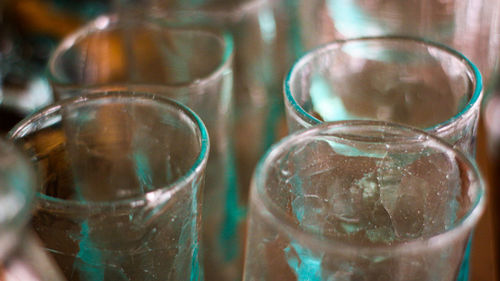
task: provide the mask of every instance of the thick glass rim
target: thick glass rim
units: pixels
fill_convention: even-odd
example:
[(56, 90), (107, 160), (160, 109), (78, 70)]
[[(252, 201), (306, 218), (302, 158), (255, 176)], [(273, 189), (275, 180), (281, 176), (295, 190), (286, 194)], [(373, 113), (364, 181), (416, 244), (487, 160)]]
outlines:
[(148, 93), (121, 91), (107, 91), (105, 92), (97, 93), (66, 99), (43, 108), (21, 121), (8, 133), (8, 137), (14, 141), (23, 136), (25, 132), (32, 123), (44, 119), (48, 116), (58, 114), (69, 105), (82, 105), (101, 100), (121, 100), (125, 104), (132, 101), (145, 101), (159, 103), (159, 105), (169, 107), (181, 112), (184, 117), (183, 120), (189, 120), (195, 127), (200, 144), (200, 150), (196, 159), (193, 164), (186, 173), (171, 183), (164, 186), (158, 186), (153, 190), (140, 195), (129, 198), (109, 201), (89, 201), (67, 200), (45, 195), (37, 191), (36, 196), (43, 205), (43, 209), (51, 209), (63, 212), (99, 211), (111, 209), (115, 211), (121, 208), (132, 208), (144, 206), (149, 202), (157, 200), (160, 198), (167, 200), (183, 189), (186, 184), (192, 181), (202, 173), (207, 163), (209, 152), (209, 136), (206, 128), (204, 124), (197, 114), (187, 107), (171, 99), (158, 95)]
[[(381, 252), (408, 253), (441, 247), (458, 238), (465, 232), (470, 230), (476, 225), (484, 210), (486, 202), (486, 192), (483, 180), (477, 167), (469, 157), (446, 142), (422, 130), (390, 122), (369, 120), (349, 120), (345, 121), (327, 122), (307, 129), (298, 131), (284, 138), (270, 148), (260, 160), (253, 175), (251, 186), (251, 200), (250, 205), (256, 205), (261, 209), (257, 210), (270, 224), (290, 234), (292, 238), (317, 248), (332, 252), (377, 254)], [(470, 175), (470, 184), (477, 186), (477, 197), (462, 218), (456, 222), (447, 230), (422, 239), (414, 239), (405, 242), (383, 246), (361, 246), (327, 237), (323, 237), (318, 234), (300, 227), (280, 208), (274, 205), (272, 199), (268, 197), (265, 190), (268, 171), (276, 157), (284, 151), (288, 151), (290, 146), (307, 138), (323, 136), (332, 130), (339, 132), (346, 133), (353, 129), (366, 131), (408, 134), (414, 137), (405, 143), (401, 143), (401, 137), (390, 144), (415, 144), (424, 141), (432, 143), (434, 148), (453, 155), (458, 162), (465, 164)], [(350, 135), (351, 140), (364, 142), (355, 135)], [(385, 143), (381, 140), (380, 144)]]
[(470, 80), (472, 88), (472, 93), (469, 100), (462, 110), (450, 118), (431, 127), (424, 128), (424, 130), (439, 132), (446, 131), (459, 120), (470, 118), (474, 113), (474, 109), (480, 106), (483, 93), (482, 77), (478, 68), (466, 56), (454, 49), (446, 45), (425, 39), (416, 37), (394, 35), (396, 36), (385, 36), (363, 37), (341, 40), (337, 40), (318, 47), (306, 53), (294, 62), (285, 79), (283, 84), (285, 101), (290, 105), (301, 120), (312, 126), (323, 122), (310, 114), (301, 107), (293, 95), (292, 83), (296, 74), (300, 72), (303, 67), (319, 55), (337, 49), (341, 46), (346, 44), (358, 42), (395, 42), (400, 41), (415, 44), (419, 44), (431, 47), (450, 56), (463, 63), (468, 71), (467, 74)]
[[(203, 36), (216, 38), (220, 43), (221, 49), (223, 50), (221, 60), (217, 67), (207, 75), (203, 77), (199, 77), (188, 82), (164, 84), (158, 84), (167, 89), (197, 88), (202, 87), (206, 84), (210, 83), (229, 72), (232, 71), (232, 63), (234, 55), (234, 44), (232, 36), (227, 32), (220, 32), (213, 30), (187, 26), (180, 26), (169, 24), (167, 20), (162, 19), (158, 17), (151, 17), (145, 22), (136, 21), (142, 25), (165, 28), (181, 32), (190, 32), (197, 33)], [(47, 64), (48, 80), (57, 88), (64, 91), (82, 89), (92, 89), (104, 86), (113, 85), (125, 85), (128, 83), (105, 83), (89, 84), (67, 83), (63, 82), (55, 73), (56, 65), (59, 59), (66, 51), (74, 46), (79, 41), (91, 35), (99, 32), (116, 28), (122, 23), (117, 14), (111, 14), (107, 15), (101, 15), (79, 29), (62, 40), (51, 55)], [(142, 83), (129, 83), (135, 85), (141, 85)], [(143, 83), (147, 86), (155, 83)], [(127, 20), (122, 22), (128, 24)]]

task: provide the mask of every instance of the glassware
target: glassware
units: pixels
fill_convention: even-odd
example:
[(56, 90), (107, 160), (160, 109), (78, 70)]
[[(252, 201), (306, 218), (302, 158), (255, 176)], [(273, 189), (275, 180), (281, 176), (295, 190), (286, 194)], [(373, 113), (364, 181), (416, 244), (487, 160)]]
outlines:
[(19, 124), (8, 134), (29, 154), (41, 181), (38, 194), (37, 207), (32, 220), (33, 227), (62, 270), (68, 280), (201, 280), (198, 253), (202, 187), (209, 146), (208, 135), (202, 122), (191, 110), (169, 99), (154, 95), (134, 92), (106, 92), (64, 100), (41, 110)]
[(49, 62), (49, 77), (58, 100), (102, 90), (128, 90), (150, 92), (171, 98), (189, 107), (198, 114), (206, 125), (211, 141), (211, 152), (208, 160), (203, 208), (203, 250), (205, 263), (219, 262), (226, 251), (234, 251), (237, 246), (233, 232), (238, 232), (237, 224), (233, 225), (226, 222), (229, 210), (237, 214), (237, 209), (232, 209), (233, 205), (237, 204), (235, 176), (231, 133), (233, 101), (232, 96), (233, 76), (232, 72), (233, 42), (228, 34), (200, 28), (175, 26), (159, 18), (129, 17), (125, 19), (113, 15), (101, 16), (61, 42)]
[[(388, 36), (386, 37), (371, 37), (336, 41), (318, 48), (303, 56), (292, 68), (285, 82), (285, 98), (288, 127), (292, 131), (326, 121), (353, 119), (373, 119), (397, 122), (421, 128), (446, 140), (469, 155), (475, 155), (477, 128), (483, 92), (481, 75), (476, 67), (465, 56), (446, 46), (416, 38)], [(467, 280), (469, 275), (469, 250), (467, 250), (460, 280)]]
[(218, 232), (216, 251), (210, 251), (209, 257), (205, 262), (206, 280), (240, 280), (242, 267), (245, 223), (251, 174), (259, 158), (270, 145), (286, 133), (286, 128), (284, 120), (283, 101), (280, 95), (282, 91), (282, 82), (286, 72), (295, 55), (293, 48), (296, 44), (296, 34), (292, 32), (294, 25), (289, 14), (290, 8), (285, 0), (187, 0), (155, 1), (151, 0), (131, 1), (123, 0), (117, 8), (121, 16), (126, 15), (126, 18), (154, 16), (184, 26), (199, 26), (216, 30), (225, 30), (232, 35), (235, 47), (234, 58), (234, 104), (235, 122), (232, 137), (235, 143), (235, 163), (231, 163), (237, 168), (237, 186), (227, 196), (225, 201), (218, 201), (219, 205), (225, 204), (224, 230)]
[(36, 184), (36, 177), (32, 166), (27, 158), (9, 142), (0, 139), (0, 280), (9, 281), (25, 280), (30, 281), (58, 281), (64, 279), (52, 260), (45, 252), (28, 226), (28, 222), (31, 216)]
[(492, 90), (496, 77), (495, 71), (498, 66), (500, 43), (500, 2), (493, 0), (449, 0), (445, 1), (437, 0), (408, 1), (390, 0), (378, 1), (370, 0), (292, 0), (295, 10), (294, 14), (298, 27), (297, 31), (306, 49), (335, 40), (372, 36), (401, 35), (424, 38), (450, 46), (464, 54), (476, 64), (483, 74), (486, 91)]
[(246, 258), (243, 280), (393, 280), (418, 281), (427, 280), (456, 281), (469, 238), (485, 207), (485, 189), (477, 168), (461, 153), (442, 140), (420, 130), (379, 121), (353, 120), (322, 124), (293, 134), (281, 141), (269, 151), (257, 167), (252, 184)]
[(305, 55), (294, 64), (285, 82), (285, 98), (287, 119), (290, 132), (326, 121), (333, 121), (351, 119), (374, 119), (401, 123), (424, 129), (446, 140), (470, 155), (474, 155), (477, 125), (482, 97), (482, 82), (480, 72), (468, 59), (458, 52), (443, 45), (409, 37), (369, 37), (363, 38), (337, 41), (320, 47)]

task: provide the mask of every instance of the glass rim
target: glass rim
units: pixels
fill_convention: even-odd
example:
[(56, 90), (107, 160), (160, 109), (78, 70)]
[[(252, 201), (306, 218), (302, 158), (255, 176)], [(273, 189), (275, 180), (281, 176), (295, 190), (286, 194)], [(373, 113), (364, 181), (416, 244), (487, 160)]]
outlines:
[[(159, 27), (177, 31), (197, 33), (216, 38), (221, 43), (222, 55), (220, 63), (209, 73), (205, 76), (196, 78), (188, 82), (176, 83), (143, 83), (146, 85), (159, 85), (166, 89), (170, 89), (197, 88), (202, 87), (206, 84), (211, 82), (224, 75), (231, 67), (234, 55), (234, 42), (232, 36), (226, 31), (217, 31), (191, 26), (178, 26), (168, 23), (168, 21), (155, 17), (151, 17), (145, 22), (136, 21), (141, 25)], [(47, 77), (50, 83), (61, 90), (65, 91), (69, 90), (88, 89), (105, 86), (112, 84), (126, 84), (124, 83), (100, 83), (92, 84), (64, 83), (55, 73), (56, 63), (63, 54), (81, 40), (99, 32), (119, 27), (121, 23), (118, 14), (104, 14), (84, 25), (63, 39), (57, 46), (50, 56), (47, 65)], [(142, 84), (140, 83), (131, 83), (134, 84)]]
[[(256, 211), (262, 215), (266, 221), (282, 231), (286, 231), (294, 239), (300, 241), (307, 241), (304, 243), (331, 252), (365, 253), (370, 254), (391, 251), (397, 253), (406, 253), (441, 247), (454, 240), (465, 232), (471, 230), (477, 223), (485, 209), (486, 199), (486, 188), (478, 168), (469, 157), (443, 140), (431, 134), (420, 129), (392, 122), (369, 120), (343, 120), (345, 121), (326, 122), (316, 126), (290, 134), (269, 148), (258, 163), (253, 175), (251, 183), (250, 204), (256, 205), (261, 209)], [(325, 130), (338, 129), (343, 128), (372, 129), (381, 128), (385, 132), (392, 132), (409, 133), (414, 137), (424, 136), (426, 141), (432, 142), (441, 152), (452, 153), (457, 161), (465, 164), (467, 170), (471, 172), (470, 185), (476, 184), (477, 188), (477, 198), (473, 198), (471, 206), (460, 220), (455, 221), (449, 229), (423, 238), (418, 238), (396, 244), (371, 246), (362, 246), (347, 242), (341, 241), (332, 237), (325, 237), (296, 225), (289, 216), (281, 208), (276, 206), (265, 190), (268, 171), (277, 156), (287, 150), (289, 146), (307, 137), (322, 136), (319, 134)], [(422, 139), (416, 139), (412, 142), (407, 142), (411, 144)], [(377, 142), (382, 144), (385, 142)]]
[[(68, 105), (81, 105), (100, 100), (113, 100), (117, 99), (121, 100), (123, 104), (133, 101), (144, 101), (155, 102), (181, 112), (184, 118), (187, 118), (197, 131), (196, 135), (199, 140), (200, 146), (200, 150), (194, 162), (189, 169), (181, 176), (174, 181), (164, 186), (156, 186), (154, 190), (128, 198), (106, 201), (90, 201), (68, 200), (46, 195), (37, 190), (35, 195), (38, 199), (38, 204), (43, 204), (43, 209), (59, 210), (63, 212), (72, 212), (87, 211), (107, 209), (119, 210), (121, 207), (128, 208), (142, 207), (148, 202), (163, 198), (168, 201), (172, 197), (181, 190), (185, 188), (186, 183), (195, 180), (196, 177), (201, 174), (207, 163), (210, 147), (209, 136), (206, 127), (198, 115), (188, 107), (182, 104), (164, 96), (141, 92), (119, 91), (105, 91), (100, 93), (95, 93), (87, 95), (66, 99), (47, 106), (39, 110), (21, 121), (13, 128), (8, 132), (8, 138), (14, 140), (23, 136), (22, 133), (29, 125), (38, 120), (42, 120), (48, 116), (60, 113)], [(70, 210), (69, 207), (77, 209)]]
[(466, 66), (468, 76), (470, 80), (472, 88), (472, 92), (470, 98), (465, 106), (456, 114), (450, 118), (444, 121), (427, 128), (423, 128), (423, 130), (440, 132), (445, 131), (459, 120), (471, 117), (474, 113), (474, 109), (480, 105), (483, 92), (482, 76), (476, 65), (464, 55), (460, 52), (451, 47), (441, 43), (418, 37), (397, 35), (389, 35), (385, 36), (371, 36), (337, 40), (317, 47), (307, 52), (298, 58), (292, 65), (284, 80), (283, 86), (284, 92), (285, 102), (291, 105), (294, 111), (301, 120), (311, 125), (324, 123), (310, 114), (301, 107), (295, 98), (292, 92), (292, 82), (296, 73), (300, 72), (303, 66), (308, 63), (319, 54), (327, 52), (337, 48), (342, 45), (358, 42), (384, 42), (382, 41), (395, 42), (400, 41), (429, 46), (454, 58)]

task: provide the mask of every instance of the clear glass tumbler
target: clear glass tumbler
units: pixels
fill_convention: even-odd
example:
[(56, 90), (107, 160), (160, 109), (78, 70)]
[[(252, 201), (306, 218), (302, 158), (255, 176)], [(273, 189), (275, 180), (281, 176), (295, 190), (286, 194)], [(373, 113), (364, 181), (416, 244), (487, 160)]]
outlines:
[(10, 137), (28, 153), (41, 181), (39, 188), (36, 208), (32, 221), (33, 227), (62, 270), (68, 280), (201, 280), (199, 259), (198, 255), (202, 188), (209, 147), (208, 135), (202, 121), (188, 108), (172, 100), (155, 95), (129, 92), (107, 92), (65, 100), (41, 110), (19, 124), (10, 133)]
[(211, 281), (230, 280), (235, 281), (241, 278), (243, 257), (244, 233), (251, 175), (259, 159), (270, 145), (286, 133), (283, 102), (281, 95), (284, 76), (294, 58), (294, 36), (291, 32), (294, 24), (289, 15), (289, 7), (286, 0), (177, 0), (165, 1), (143, 0), (123, 0), (119, 6), (120, 14), (130, 18), (142, 13), (139, 17), (157, 17), (184, 26), (198, 26), (231, 33), (234, 41), (234, 112), (235, 122), (232, 136), (235, 146), (235, 163), (233, 164), (237, 171), (237, 187), (228, 193), (225, 201), (217, 200), (218, 206), (225, 208), (224, 229), (218, 230), (215, 246), (210, 249), (205, 262), (206, 279)]
[(331, 280), (456, 281), (470, 235), (485, 207), (485, 189), (477, 168), (466, 156), (442, 140), (420, 130), (381, 121), (354, 120), (327, 123), (295, 133), (276, 144), (261, 161), (253, 177), (251, 193), (248, 239), (243, 280)]
[(230, 35), (216, 31), (193, 27), (178, 27), (160, 18), (131, 17), (124, 19), (113, 15), (98, 18), (64, 40), (55, 51), (49, 62), (49, 77), (58, 100), (104, 90), (144, 91), (171, 98), (189, 107), (198, 114), (206, 126), (211, 139), (211, 150), (207, 165), (205, 190), (203, 208), (203, 245), (204, 261), (208, 263), (218, 261), (223, 264), (223, 256), (228, 251), (237, 251), (239, 238), (237, 222), (228, 224), (226, 216), (237, 213), (237, 194), (231, 133), (233, 102), (232, 98), (233, 84), (232, 62), (233, 58), (233, 43)]
[(34, 201), (34, 196), (37, 182), (34, 170), (26, 156), (22, 154), (20, 150), (16, 149), (13, 144), (1, 139), (0, 144), (0, 281), (60, 281), (65, 280), (53, 261), (44, 251), (40, 243), (28, 225)]
[(289, 130), (294, 131), (326, 121), (334, 121), (352, 119), (374, 119), (401, 123), (423, 129), (448, 141), (469, 155), (474, 155), (476, 134), (483, 89), (481, 76), (478, 70), (465, 56), (446, 46), (419, 39), (408, 37), (368, 37), (364, 38), (336, 41), (318, 48), (306, 54), (294, 64), (285, 82), (285, 94), (286, 111)]

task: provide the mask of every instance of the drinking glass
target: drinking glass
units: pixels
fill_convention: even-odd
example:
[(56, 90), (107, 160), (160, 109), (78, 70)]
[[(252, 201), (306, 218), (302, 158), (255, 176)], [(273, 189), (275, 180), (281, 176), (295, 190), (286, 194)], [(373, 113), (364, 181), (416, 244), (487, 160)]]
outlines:
[(374, 119), (402, 123), (423, 129), (446, 140), (469, 155), (474, 155), (477, 125), (482, 97), (482, 80), (478, 69), (462, 54), (444, 45), (410, 37), (370, 37), (336, 41), (313, 50), (298, 60), (291, 69), (285, 83), (285, 97), (287, 120), (290, 132), (326, 121), (333, 121), (351, 119)]
[[(233, 160), (234, 156), (231, 137), (232, 113), (232, 89), (233, 77), (232, 70), (233, 44), (231, 38), (228, 34), (200, 28), (175, 26), (159, 18), (128, 17), (124, 19), (114, 15), (106, 15), (98, 18), (61, 42), (49, 61), (49, 78), (58, 100), (78, 95), (91, 94), (96, 91), (109, 90), (144, 91), (171, 98), (189, 107), (200, 116), (207, 128), (212, 144), (207, 166), (203, 211), (203, 244), (204, 262), (209, 263), (219, 261), (225, 265), (226, 261), (221, 258), (225, 252), (237, 247), (232, 233), (237, 231), (238, 225), (227, 224), (226, 219), (229, 211), (238, 212), (231, 207), (237, 204), (235, 174)], [(221, 265), (217, 267), (209, 266), (220, 270)]]
[(297, 31), (306, 50), (311, 48), (334, 40), (355, 38), (369, 36), (403, 35), (424, 38), (445, 44), (463, 53), (477, 65), (483, 75), (485, 84), (485, 90), (492, 90), (496, 76), (495, 71), (498, 66), (498, 60), (500, 52), (500, 2), (493, 0), (450, 0), (446, 1), (436, 0), (407, 1), (391, 0), (376, 1), (371, 0), (291, 0), (298, 28)]
[(54, 258), (68, 280), (201, 280), (198, 252), (202, 187), (209, 146), (208, 136), (202, 121), (188, 108), (176, 102), (160, 96), (135, 92), (105, 92), (64, 100), (43, 109), (18, 124), (9, 134), (29, 155), (41, 181), (38, 191), (36, 208), (32, 221), (34, 229)]
[(456, 281), (469, 238), (485, 207), (485, 189), (477, 169), (467, 157), (444, 141), (420, 130), (380, 121), (354, 120), (322, 124), (290, 135), (271, 148), (258, 166), (252, 180), (247, 248), (243, 280), (393, 280), (418, 281), (427, 280)]
[(185, 26), (200, 26), (214, 30), (224, 30), (232, 35), (234, 42), (234, 106), (235, 120), (233, 132), (231, 136), (235, 143), (235, 163), (231, 163), (237, 168), (237, 184), (227, 196), (225, 201), (218, 200), (219, 207), (225, 205), (224, 222), (224, 229), (217, 232), (217, 246), (211, 250), (205, 263), (206, 280), (241, 280), (245, 222), (251, 174), (258, 160), (267, 148), (281, 136), (286, 130), (284, 119), (283, 101), (281, 97), (283, 79), (288, 68), (294, 57), (293, 47), (295, 41), (291, 32), (293, 24), (289, 15), (289, 7), (286, 0), (179, 0), (165, 1), (143, 0), (123, 0), (119, 6), (119, 13), (130, 19), (140, 13), (147, 14), (143, 17), (153, 16)]
[(27, 280), (32, 281), (59, 281), (64, 279), (52, 260), (44, 251), (38, 240), (27, 225), (31, 215), (36, 185), (36, 176), (29, 160), (12, 144), (2, 139), (0, 143), (0, 280), (9, 281)]

